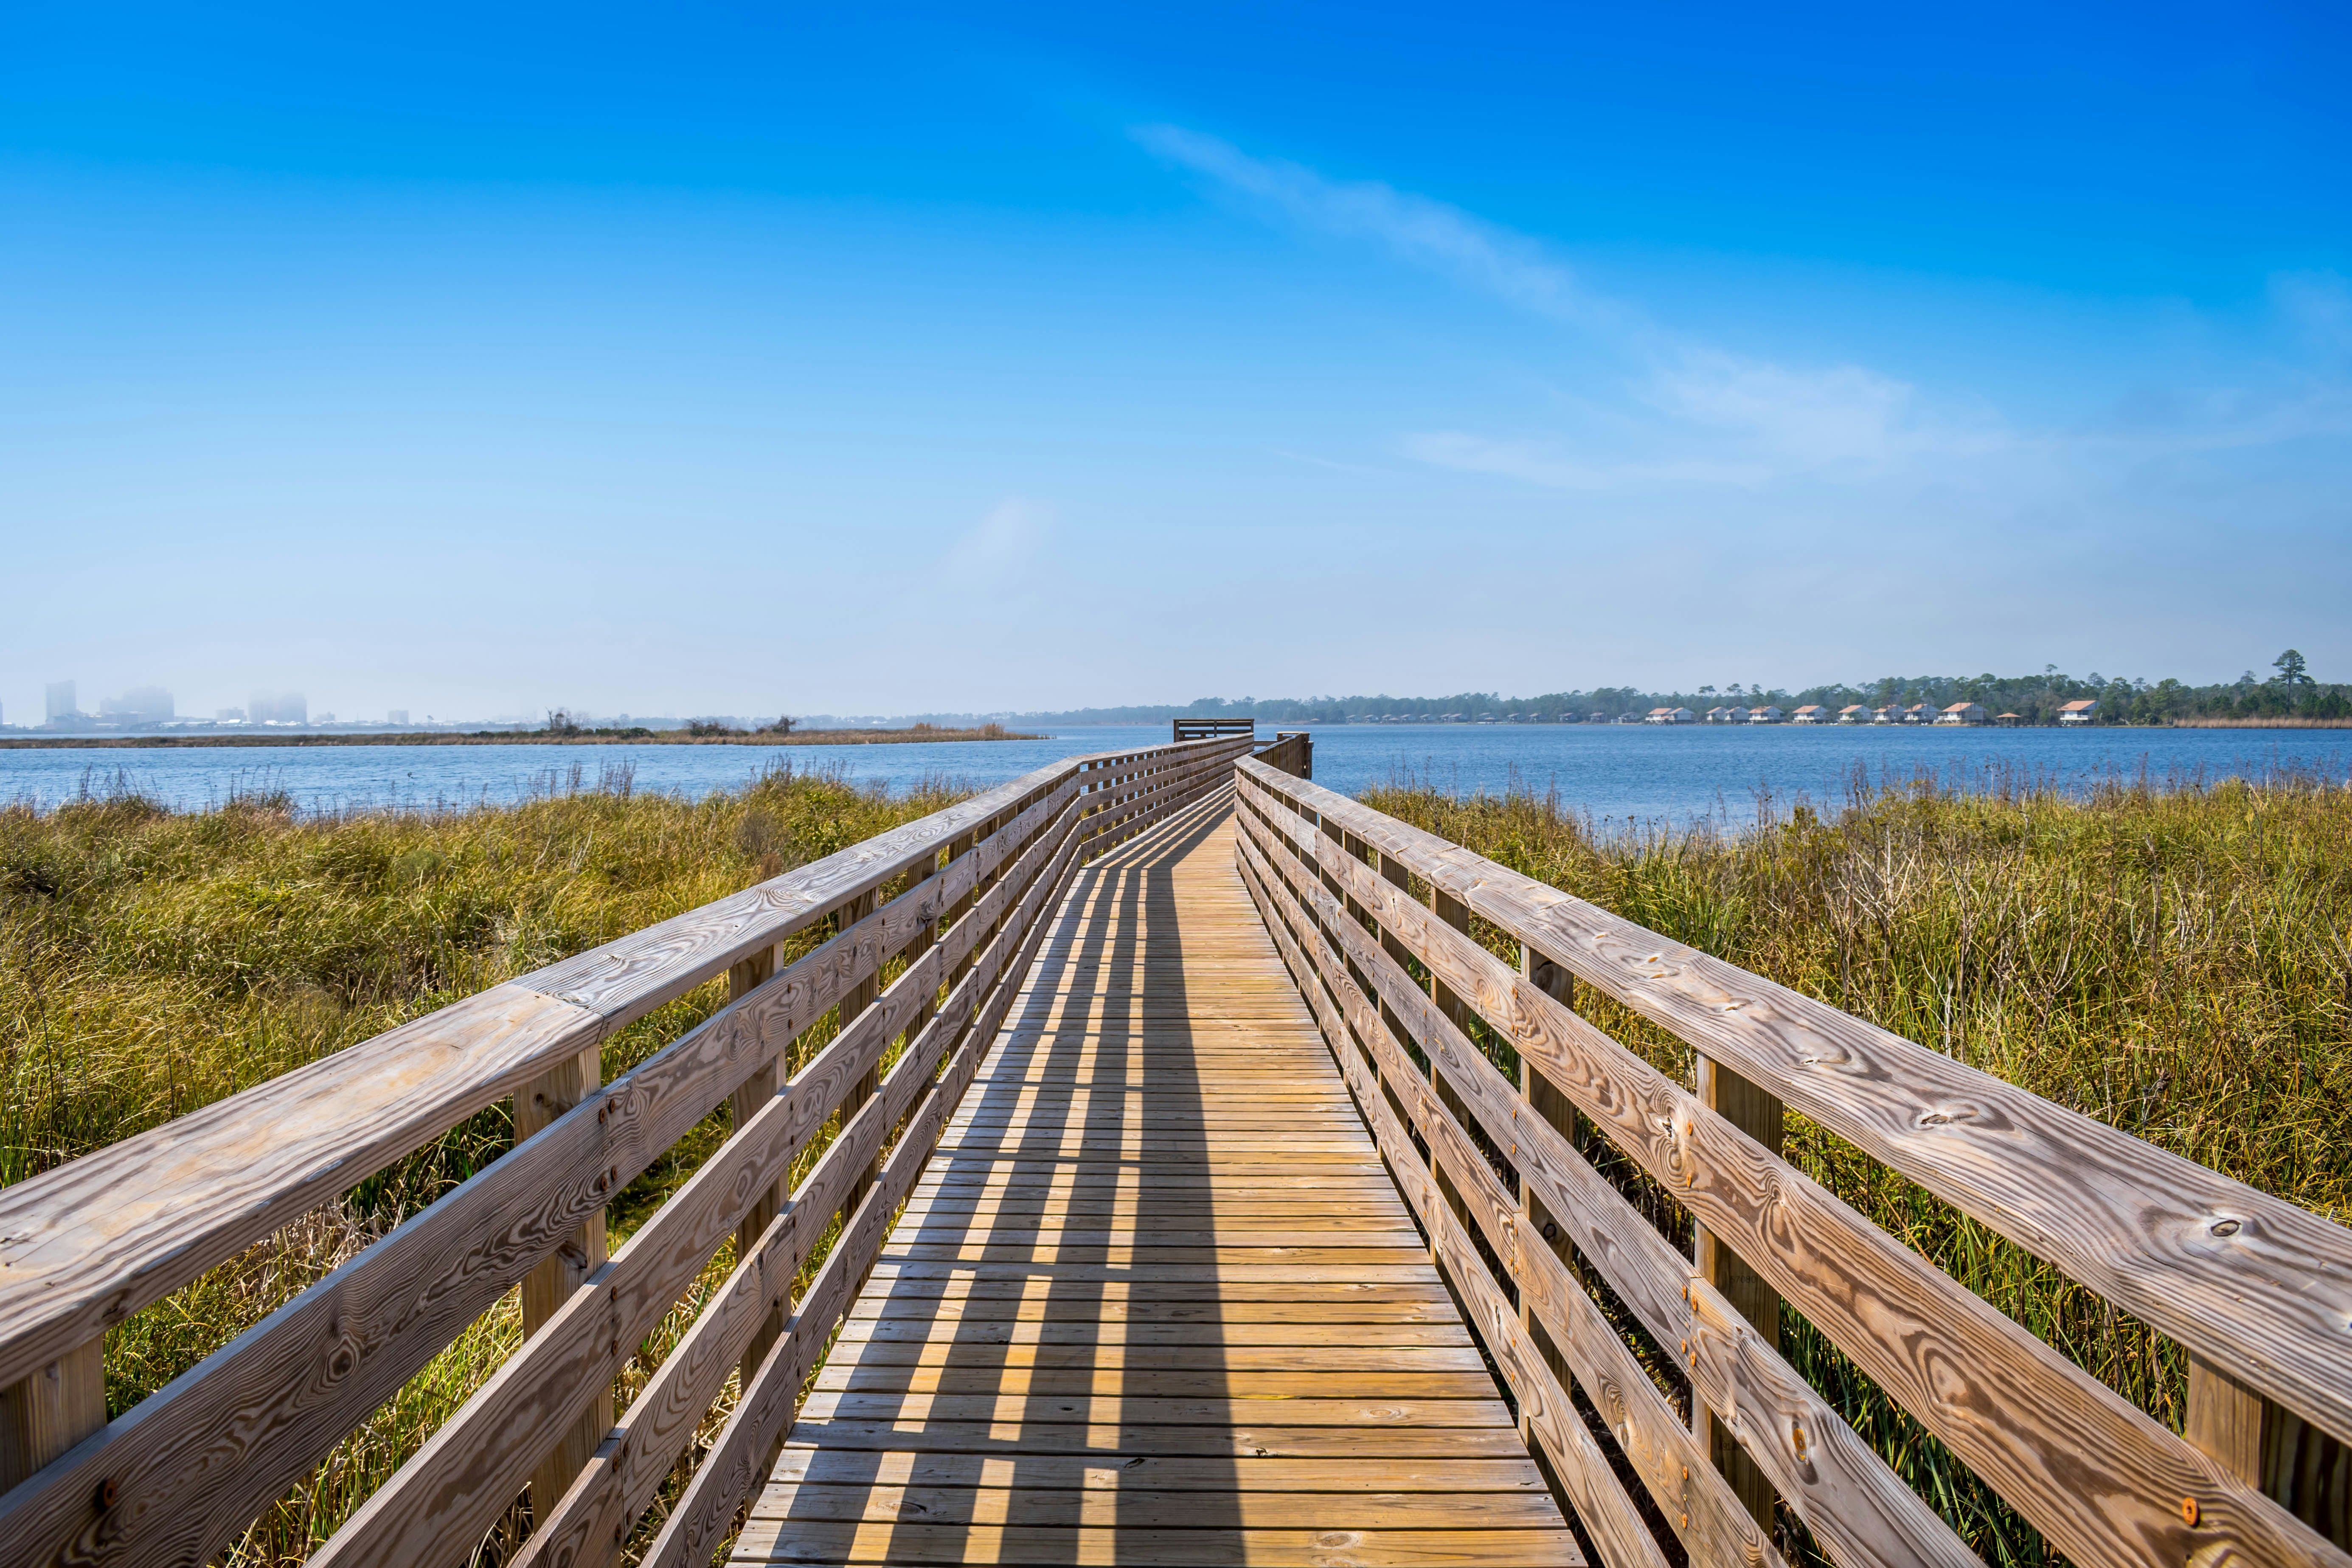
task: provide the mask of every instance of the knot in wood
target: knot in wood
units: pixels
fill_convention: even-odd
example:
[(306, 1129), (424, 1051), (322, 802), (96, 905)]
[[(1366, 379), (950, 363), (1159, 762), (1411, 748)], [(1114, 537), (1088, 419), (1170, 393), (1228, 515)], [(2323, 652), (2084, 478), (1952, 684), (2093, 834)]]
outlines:
[(2213, 1222), (2210, 1227), (2210, 1234), (2221, 1237), (2228, 1237), (2238, 1234), (2242, 1226), (2242, 1221), (2233, 1217), (2223, 1217)]

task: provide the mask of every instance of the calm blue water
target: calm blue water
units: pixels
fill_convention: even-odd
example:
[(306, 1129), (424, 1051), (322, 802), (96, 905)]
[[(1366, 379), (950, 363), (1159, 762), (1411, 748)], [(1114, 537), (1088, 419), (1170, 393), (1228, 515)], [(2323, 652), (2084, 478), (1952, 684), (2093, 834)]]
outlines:
[[(1563, 803), (1600, 819), (1677, 821), (1712, 815), (1735, 826), (1754, 819), (1760, 794), (1782, 809), (1800, 799), (1835, 805), (1858, 766), (1875, 777), (1929, 769), (1958, 784), (1980, 782), (1990, 770), (2020, 768), (2075, 786), (2115, 773), (2213, 779), (2299, 766), (2341, 781), (2352, 775), (2352, 731), (1943, 730), (1787, 726), (1731, 728), (1593, 725), (1403, 726), (1314, 726), (1316, 781), (1350, 794), (1407, 775), (1451, 791), (1556, 788)], [(306, 810), (427, 809), (520, 799), (580, 785), (593, 787), (605, 769), (629, 768), (635, 788), (698, 795), (741, 786), (765, 767), (839, 768), (854, 779), (899, 788), (930, 778), (977, 787), (1004, 781), (1066, 756), (1165, 742), (1164, 725), (1071, 729), (1045, 741), (769, 749), (677, 746), (499, 746), (0, 751), (0, 798), (52, 806), (81, 792), (127, 786), (183, 809), (215, 805), (240, 792), (284, 789)]]

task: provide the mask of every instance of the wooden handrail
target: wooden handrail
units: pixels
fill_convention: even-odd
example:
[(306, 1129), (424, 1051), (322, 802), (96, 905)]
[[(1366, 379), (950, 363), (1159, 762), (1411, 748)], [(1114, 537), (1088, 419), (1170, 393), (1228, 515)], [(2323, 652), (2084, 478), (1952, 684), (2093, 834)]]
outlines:
[[(1467, 1301), (1508, 1285), (1617, 1432), (1627, 1457), (1696, 1559), (1744, 1550), (1748, 1500), (1698, 1463), (1591, 1319), (1589, 1299), (1544, 1239), (1526, 1235), (1517, 1184), (1681, 1364), (1705, 1410), (1837, 1557), (1852, 1563), (1974, 1560), (1819, 1399), (1717, 1284), (1671, 1247), (1465, 1033), (1473, 1015), (1686, 1207), (1696, 1222), (1830, 1338), (2075, 1563), (2352, 1563), (2227, 1460), (2164, 1428), (1789, 1165), (1717, 1108), (1669, 1080), (1570, 1009), (1542, 971), (1555, 965), (1671, 1030), (1766, 1094), (1775, 1095), (2253, 1384), (2294, 1415), (2340, 1433), (2352, 1395), (2352, 1232), (1619, 919), (1331, 792), (1249, 759), (1239, 763), (1242, 871), (1408, 1189)], [(1513, 1313), (1477, 1315), (1522, 1401), (1554, 1409), (1565, 1394)], [(1533, 1428), (1588, 1519), (1618, 1517), (1601, 1491), (1614, 1480), (1539, 1422)], [(1408, 891), (1409, 878), (1523, 944), (1517, 969)]]
[[(873, 1256), (902, 1184), (912, 1181), (1023, 975), (1047, 910), (1079, 861), (1224, 784), (1251, 742), (1240, 737), (1066, 760), (747, 890), (515, 980), (0, 1194), (0, 1384), (87, 1362), (103, 1331), (497, 1100), (593, 1051), (613, 1030), (730, 971), (730, 1000), (702, 1024), (573, 1105), (549, 1104), (541, 1130), (181, 1377), (59, 1454), (41, 1454), (0, 1501), (10, 1563), (146, 1563), (207, 1561), (469, 1323), (600, 1213), (622, 1186), (749, 1083), (734, 1133), (610, 1260), (585, 1259), (582, 1287), (551, 1300), (515, 1355), (326, 1545), (324, 1560), (442, 1563), (471, 1550), (724, 1243), (762, 1213), (742, 1264), (650, 1385), (594, 1452), (530, 1482), (546, 1523), (635, 1519), (740, 1356), (757, 1356), (761, 1378), (814, 1358)], [(753, 1340), (790, 1303), (791, 1282), (845, 1204), (853, 1211), (818, 1280), (844, 1280), (835, 1307), (804, 1298), (772, 1346)], [(763, 1079), (804, 1032), (841, 1012), (839, 1033), (787, 1083)], [(846, 1124), (812, 1172), (778, 1199), (793, 1161), (838, 1110)], [(760, 975), (780, 942), (827, 921), (836, 932), (788, 967)], [(587, 1557), (611, 1562), (618, 1542), (602, 1524)], [(908, 1040), (888, 1079), (872, 1084), (887, 1047)]]

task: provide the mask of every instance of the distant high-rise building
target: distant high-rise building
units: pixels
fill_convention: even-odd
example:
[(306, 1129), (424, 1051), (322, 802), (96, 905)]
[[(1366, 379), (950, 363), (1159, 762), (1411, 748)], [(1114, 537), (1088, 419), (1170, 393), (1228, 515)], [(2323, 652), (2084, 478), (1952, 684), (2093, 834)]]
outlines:
[(247, 711), (244, 708), (229, 707), (216, 710), (214, 716), (216, 722), (241, 722), (247, 720)]
[(409, 710), (403, 709), (394, 709), (387, 711), (387, 722), (395, 725), (405, 726), (410, 722)]
[(45, 722), (54, 724), (78, 717), (76, 683), (71, 679), (47, 684), (45, 689)]
[(248, 713), (252, 721), (257, 723), (270, 722), (301, 724), (308, 723), (307, 701), (302, 694), (296, 692), (272, 693), (257, 691), (249, 701)]
[(102, 700), (100, 710), (102, 717), (132, 723), (152, 723), (171, 720), (174, 715), (174, 702), (171, 692), (158, 687), (134, 688), (118, 697)]

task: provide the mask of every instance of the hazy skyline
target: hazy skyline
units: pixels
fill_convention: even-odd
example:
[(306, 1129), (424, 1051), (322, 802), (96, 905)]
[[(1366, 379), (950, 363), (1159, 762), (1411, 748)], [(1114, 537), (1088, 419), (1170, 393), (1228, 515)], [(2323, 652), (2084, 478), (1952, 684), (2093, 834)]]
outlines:
[(1811, 684), (1901, 671), (2072, 670), (2223, 681), (2294, 645), (2324, 679), (2352, 671), (2352, 188), (2345, 21), (2314, 8), (2000, 10), (1913, 20), (1869, 11), (1222, 8), (1007, 9), (818, 16), (425, 9), (374, 19), (282, 9), (22, 14), (0, 25), (0, 503), (14, 612), (0, 633), (0, 708), (37, 721), (46, 683), (75, 679), (82, 704), (152, 684), (201, 715), (283, 686), (337, 713), (987, 711), (1257, 695)]

